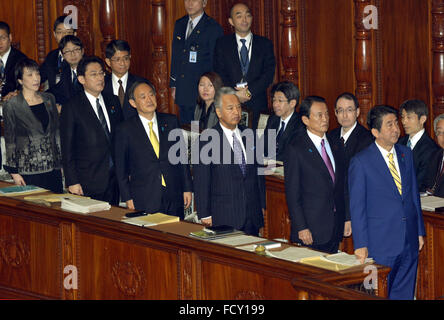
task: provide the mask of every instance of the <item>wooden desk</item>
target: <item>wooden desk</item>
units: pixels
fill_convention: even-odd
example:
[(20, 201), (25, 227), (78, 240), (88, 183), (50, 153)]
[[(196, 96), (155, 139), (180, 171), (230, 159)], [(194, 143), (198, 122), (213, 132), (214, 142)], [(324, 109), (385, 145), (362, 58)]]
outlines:
[[(126, 224), (120, 221), (126, 211), (120, 208), (114, 208), (110, 211), (86, 215), (75, 214), (63, 211), (56, 205), (50, 208), (14, 199), (0, 198), (0, 298), (78, 299), (298, 299), (298, 293), (292, 285), (292, 280), (309, 278), (336, 286), (350, 287), (361, 284), (366, 275), (361, 268), (340, 272), (334, 272), (277, 259), (264, 257), (230, 247), (202, 241), (188, 237), (188, 233), (203, 228), (199, 225), (183, 222), (146, 228)], [(389, 269), (378, 265), (378, 296), (387, 297), (386, 279)], [(68, 280), (74, 275), (72, 265), (77, 269), (78, 290), (68, 289), (73, 282)]]

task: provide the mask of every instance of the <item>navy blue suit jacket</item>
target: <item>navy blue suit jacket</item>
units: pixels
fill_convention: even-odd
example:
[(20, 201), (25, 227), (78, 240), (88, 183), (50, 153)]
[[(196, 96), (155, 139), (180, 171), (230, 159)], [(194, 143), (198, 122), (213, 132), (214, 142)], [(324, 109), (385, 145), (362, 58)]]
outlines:
[[(342, 240), (345, 221), (349, 221), (350, 217), (346, 216), (345, 205), (344, 169), (341, 157), (342, 155), (336, 145), (330, 144), (335, 164), (335, 182), (333, 182), (327, 167), (306, 131), (291, 141), (287, 148), (284, 160), (285, 184), (286, 196), (291, 223), (291, 241), (301, 243), (297, 232), (307, 229), (311, 230), (314, 245), (322, 245), (334, 239)], [(340, 234), (333, 234), (335, 223), (339, 223)]]
[[(248, 71), (246, 77), (248, 84), (248, 88), (252, 95), (251, 100), (244, 105), (251, 110), (256, 111), (266, 110), (268, 105), (267, 93), (267, 89), (273, 82), (276, 64), (274, 53), (273, 45), (272, 41), (264, 37), (254, 34), (251, 51), (251, 57)], [(230, 34), (220, 38), (217, 42), (214, 55), (214, 71), (220, 75), (225, 86), (234, 87), (240, 82), (243, 77), (239, 58), (238, 47), (235, 34)]]
[[(137, 81), (142, 82), (146, 80), (138, 76), (129, 73), (127, 83), (125, 90), (124, 103), (122, 107), (119, 100), (119, 105), (122, 110), (125, 121), (126, 120), (134, 116), (138, 115), (137, 110), (130, 105), (128, 92), (132, 85)], [(108, 73), (105, 77), (105, 86), (103, 92), (108, 95), (114, 95), (112, 83), (112, 75)]]
[(117, 129), (115, 142), (116, 162), (116, 173), (123, 202), (133, 199), (136, 210), (143, 210), (149, 213), (160, 212), (162, 201), (162, 185), (161, 174), (165, 178), (166, 193), (171, 202), (175, 202), (177, 207), (183, 207), (183, 192), (192, 192), (192, 182), (188, 164), (172, 164), (169, 160), (169, 150), (178, 142), (167, 139), (172, 130), (180, 128), (176, 115), (156, 112), (157, 117), (159, 136), (159, 159), (156, 155), (148, 136), (138, 115), (131, 118), (120, 124)]
[(349, 183), (350, 207), (354, 245), (355, 249), (367, 247), (370, 257), (393, 257), (399, 255), (404, 249), (405, 241), (409, 241), (411, 250), (418, 252), (418, 236), (424, 236), (425, 233), (412, 153), (410, 149), (399, 144), (395, 145), (402, 184), (402, 196), (399, 192), (387, 165), (375, 142), (355, 156), (351, 161), (349, 169)]
[[(220, 163), (213, 163), (207, 164), (203, 163), (201, 157), (199, 163), (193, 166), (194, 192), (198, 217), (203, 218), (211, 216), (213, 225), (229, 225), (237, 229), (242, 229), (248, 217), (258, 230), (264, 225), (262, 207), (265, 208), (265, 195), (262, 191), (266, 189), (258, 184), (264, 184), (264, 176), (258, 176), (258, 166), (255, 158), (247, 167), (246, 176), (244, 177), (238, 164), (234, 162), (234, 154), (227, 139), (224, 134), (220, 122), (213, 127), (218, 134), (214, 138), (220, 141), (219, 148), (211, 150), (209, 154), (213, 156), (213, 151)], [(200, 135), (199, 146), (200, 153), (207, 154), (208, 152), (208, 142), (202, 139), (205, 131)], [(248, 156), (249, 152), (247, 148), (254, 145), (254, 141), (244, 139), (243, 143), (246, 149), (248, 162), (250, 162)], [(223, 164), (222, 160), (224, 156), (231, 160), (231, 164)], [(242, 131), (246, 129), (245, 127), (238, 127)], [(201, 150), (206, 148), (206, 153)]]
[(69, 64), (65, 61), (62, 65), (62, 71), (60, 76), (60, 80), (56, 85), (54, 79), (54, 85), (46, 91), (51, 93), (55, 96), (57, 104), (64, 105), (69, 101), (75, 96), (83, 91), (83, 87), (78, 81), (75, 85), (72, 80), (72, 70)]
[(4, 68), (5, 75), (6, 77), (6, 81), (2, 89), (2, 97), (4, 97), (9, 93), (16, 90), (17, 86), (15, 78), (15, 67), (17, 63), (26, 58), (27, 58), (25, 54), (11, 46), (11, 50), (8, 59)]
[[(174, 28), (172, 44), (171, 74), (170, 87), (176, 87), (176, 93), (175, 102), (177, 105), (190, 106), (195, 106), (198, 94), (198, 82), (202, 74), (213, 70), (213, 56), (216, 40), (223, 35), (223, 29), (216, 21), (204, 13), (200, 21), (194, 28), (189, 38), (185, 40), (187, 26), (189, 21), (189, 16), (187, 15), (177, 20)], [(190, 62), (190, 51), (197, 51), (197, 63)]]

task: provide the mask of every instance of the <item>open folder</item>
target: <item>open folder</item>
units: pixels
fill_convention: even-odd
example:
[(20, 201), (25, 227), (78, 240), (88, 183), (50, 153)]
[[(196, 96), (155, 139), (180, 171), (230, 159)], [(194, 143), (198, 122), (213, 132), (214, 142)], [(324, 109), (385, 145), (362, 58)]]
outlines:
[(143, 216), (131, 218), (127, 218), (122, 220), (123, 222), (135, 225), (147, 227), (156, 225), (169, 223), (178, 222), (180, 221), (179, 217), (175, 216), (172, 216), (161, 213), (154, 213), (156, 214), (151, 214)]

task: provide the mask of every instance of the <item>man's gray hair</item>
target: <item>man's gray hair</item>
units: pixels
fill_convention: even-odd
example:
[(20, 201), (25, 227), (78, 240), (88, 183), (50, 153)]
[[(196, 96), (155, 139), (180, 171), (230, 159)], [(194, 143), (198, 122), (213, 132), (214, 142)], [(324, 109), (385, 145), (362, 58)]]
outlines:
[(434, 131), (436, 134), (437, 126), (437, 125), (440, 120), (444, 120), (444, 114), (441, 114), (437, 116), (434, 120), (433, 127), (434, 127)]
[(223, 87), (217, 91), (215, 95), (215, 99), (214, 102), (215, 108), (221, 108), (222, 104), (222, 97), (225, 95), (236, 95), (237, 91), (230, 87)]

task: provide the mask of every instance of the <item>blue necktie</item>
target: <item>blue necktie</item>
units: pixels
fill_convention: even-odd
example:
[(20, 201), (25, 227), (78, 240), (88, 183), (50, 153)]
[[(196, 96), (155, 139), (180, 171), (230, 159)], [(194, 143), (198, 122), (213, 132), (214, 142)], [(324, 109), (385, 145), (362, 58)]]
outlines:
[(240, 51), (241, 59), (241, 64), (242, 72), (244, 76), (247, 74), (249, 66), (249, 58), (248, 51), (246, 45), (245, 46), (246, 40), (244, 39), (240, 39), (241, 43), (242, 41), (242, 46)]
[(58, 69), (59, 74), (61, 69), (62, 63), (62, 57), (59, 53), (57, 63)]
[(407, 147), (411, 149), (413, 148), (410, 146), (412, 146), (410, 138), (407, 143)]
[(235, 163), (239, 164), (239, 166), (242, 172), (243, 176), (247, 175), (246, 174), (246, 165), (245, 158), (243, 153), (242, 148), (239, 141), (236, 137), (234, 131), (233, 134), (233, 148), (235, 159)]
[(2, 59), (0, 59), (0, 75), (2, 75), (3, 77), (4, 71), (4, 64)]

